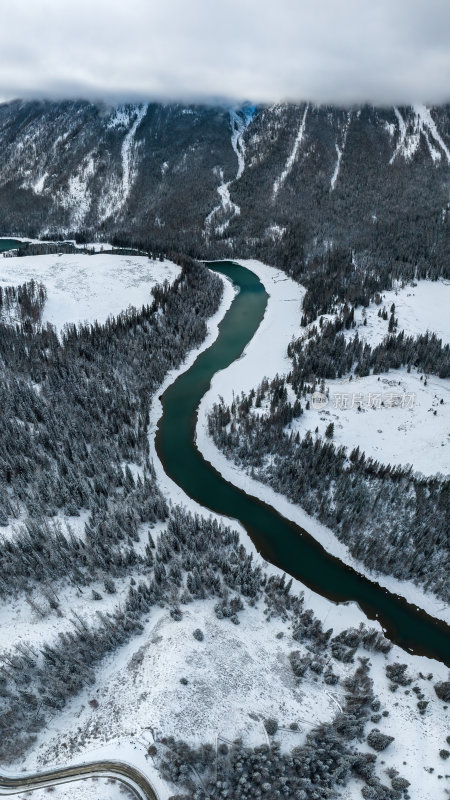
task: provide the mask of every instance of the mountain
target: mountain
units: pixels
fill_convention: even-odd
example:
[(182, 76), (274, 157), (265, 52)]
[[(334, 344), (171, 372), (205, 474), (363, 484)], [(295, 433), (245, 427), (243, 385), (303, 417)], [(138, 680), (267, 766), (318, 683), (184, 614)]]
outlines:
[(284, 104), (260, 108), (247, 106), (237, 110), (196, 106), (148, 104), (113, 107), (85, 102), (16, 102), (0, 105), (0, 233), (9, 234), (96, 237), (139, 242), (156, 249), (183, 248), (186, 252), (205, 257), (257, 255), (280, 265), (338, 248), (374, 259), (432, 263), (449, 257), (450, 181), (450, 106), (377, 109), (369, 106), (349, 109)]

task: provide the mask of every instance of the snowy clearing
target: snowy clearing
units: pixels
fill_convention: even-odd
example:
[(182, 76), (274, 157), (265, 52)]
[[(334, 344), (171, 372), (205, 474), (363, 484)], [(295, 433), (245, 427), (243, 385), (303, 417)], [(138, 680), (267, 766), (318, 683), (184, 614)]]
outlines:
[(17, 285), (33, 279), (44, 284), (47, 289), (48, 297), (44, 307), (43, 322), (49, 322), (60, 331), (66, 323), (98, 322), (103, 323), (111, 315), (116, 315), (130, 306), (140, 307), (152, 301), (151, 289), (166, 280), (172, 283), (180, 273), (180, 268), (168, 260), (161, 262), (151, 260), (143, 256), (131, 256), (99, 254), (94, 256), (76, 253), (65, 255), (47, 255), (0, 258), (0, 286)]
[[(305, 720), (299, 744), (307, 731), (318, 722), (333, 719), (336, 708), (321, 686), (308, 679), (299, 692), (287, 657), (295, 644), (289, 635), (277, 638), (279, 631), (288, 632), (279, 618), (266, 621), (262, 602), (239, 613), (240, 625), (234, 625), (228, 620), (218, 620), (214, 613), (215, 600), (197, 600), (183, 608), (183, 623), (173, 621), (167, 609), (155, 609), (151, 612), (143, 634), (108, 658), (97, 672), (96, 683), (74, 699), (39, 737), (40, 742), (34, 753), (38, 762), (67, 760), (67, 748), (62, 745), (62, 733), (75, 740), (73, 756), (78, 756), (78, 747), (87, 748), (107, 744), (110, 740), (119, 738), (138, 739), (146, 729), (156, 736), (173, 735), (195, 745), (207, 741), (215, 741), (216, 735), (229, 739), (242, 735), (248, 745), (255, 746), (267, 742), (262, 720), (272, 715), (289, 722)], [(205, 635), (201, 643), (192, 634), (198, 627)], [(88, 702), (94, 696), (99, 706), (93, 710)], [(68, 720), (73, 720), (74, 731), (67, 731)], [(187, 685), (180, 684), (180, 678), (187, 678)], [(77, 726), (83, 729), (77, 736)]]
[(314, 431), (317, 425), (319, 435), (323, 436), (328, 423), (334, 422), (334, 443), (352, 449), (357, 446), (368, 456), (384, 464), (399, 465), (412, 465), (415, 471), (425, 475), (448, 474), (450, 469), (450, 381), (432, 376), (427, 377), (426, 385), (417, 372), (407, 373), (406, 369), (391, 371), (383, 376), (372, 375), (360, 378), (327, 381), (325, 385), (329, 398), (327, 406), (319, 410), (308, 410), (289, 427), (303, 435), (309, 430)]
[[(414, 336), (424, 334), (428, 331), (433, 332), (442, 340), (443, 344), (450, 343), (450, 281), (442, 279), (435, 281), (421, 280), (414, 284), (408, 285), (384, 292), (379, 306), (373, 303), (367, 308), (358, 307), (355, 311), (355, 320), (359, 337), (373, 346), (379, 344), (388, 333), (388, 321), (378, 316), (378, 311), (386, 309), (389, 317), (392, 304), (396, 304), (394, 315), (398, 320), (397, 332), (404, 330), (405, 335)], [(353, 328), (345, 332), (346, 337), (353, 336), (355, 332)], [(366, 317), (367, 323), (363, 325)]]
[[(342, 683), (329, 688), (310, 672), (297, 684), (289, 663), (289, 653), (294, 649), (304, 650), (304, 644), (293, 639), (290, 625), (278, 618), (267, 620), (261, 603), (240, 613), (240, 626), (215, 618), (213, 600), (197, 600), (185, 608), (182, 622), (173, 621), (166, 609), (155, 609), (150, 613), (143, 634), (108, 658), (97, 672), (95, 684), (85, 690), (52, 720), (48, 728), (39, 735), (35, 746), (22, 766), (31, 771), (49, 764), (55, 765), (95, 759), (101, 756), (119, 758), (137, 766), (154, 782), (162, 799), (173, 794), (173, 787), (156, 778), (152, 758), (146, 755), (147, 747), (160, 737), (172, 734), (194, 745), (242, 736), (246, 745), (257, 746), (268, 741), (262, 722), (270, 716), (279, 720), (281, 728), (276, 737), (283, 750), (302, 745), (308, 732), (319, 723), (332, 720), (346, 697)], [(375, 693), (389, 713), (376, 724), (382, 732), (396, 738), (379, 763), (379, 775), (386, 783), (385, 769), (393, 765), (411, 781), (415, 799), (424, 800), (439, 794), (439, 775), (445, 768), (438, 752), (446, 744), (446, 711), (434, 694), (433, 683), (446, 678), (446, 668), (428, 659), (411, 656), (395, 647), (388, 656), (369, 653)], [(426, 713), (419, 715), (416, 693), (401, 688), (393, 695), (385, 671), (386, 663), (407, 663), (410, 677), (429, 703)], [(343, 679), (354, 671), (356, 666), (333, 661), (333, 670)], [(360, 797), (361, 783), (353, 779), (342, 794), (347, 798)], [(200, 642), (192, 636), (197, 627), (204, 632), (204, 640)], [(286, 730), (291, 722), (298, 723), (299, 731)], [(358, 749), (371, 751), (364, 742)], [(367, 722), (366, 735), (374, 724)]]

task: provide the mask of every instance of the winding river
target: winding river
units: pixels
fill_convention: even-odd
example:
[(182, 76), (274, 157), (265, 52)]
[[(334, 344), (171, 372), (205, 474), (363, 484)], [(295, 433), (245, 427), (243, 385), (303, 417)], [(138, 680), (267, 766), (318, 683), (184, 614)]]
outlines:
[(214, 262), (207, 265), (213, 270), (231, 279), (240, 290), (220, 325), (218, 338), (209, 348), (200, 354), (192, 366), (169, 386), (161, 398), (163, 413), (158, 426), (155, 443), (157, 452), (167, 474), (195, 501), (214, 512), (240, 521), (263, 556), (316, 592), (333, 601), (340, 602), (356, 601), (369, 618), (380, 622), (388, 638), (410, 652), (438, 659), (450, 666), (450, 646), (449, 627), (376, 583), (369, 580), (330, 554), (306, 531), (282, 516), (270, 506), (245, 493), (224, 479), (203, 457), (195, 445), (195, 432), (199, 402), (209, 387), (213, 375), (226, 367), (239, 357), (257, 330), (265, 312), (268, 297), (258, 277), (248, 269), (230, 262)]

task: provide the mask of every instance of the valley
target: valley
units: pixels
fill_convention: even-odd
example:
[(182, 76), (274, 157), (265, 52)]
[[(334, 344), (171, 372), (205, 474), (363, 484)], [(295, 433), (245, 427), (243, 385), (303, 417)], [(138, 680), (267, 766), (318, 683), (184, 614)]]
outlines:
[[(165, 762), (179, 737), (194, 749), (207, 739), (232, 743), (236, 736), (244, 736), (246, 758), (270, 744), (270, 752), (289, 752), (294, 742), (306, 754), (316, 727), (336, 726), (346, 697), (355, 655), (370, 652), (369, 673), (386, 712), (392, 707), (385, 668), (406, 662), (415, 688), (428, 708), (423, 723), (407, 688), (392, 719), (368, 712), (396, 742), (388, 764), (396, 765), (402, 757), (419, 798), (427, 799), (431, 784), (438, 793), (440, 772), (423, 782), (423, 768), (440, 767), (435, 755), (444, 740), (445, 715), (433, 690), (436, 679), (445, 683), (448, 639), (437, 608), (426, 594), (416, 594), (413, 607), (397, 595), (410, 596), (392, 583), (393, 595), (362, 575), (360, 564), (348, 570), (344, 551), (337, 553), (342, 562), (332, 558), (329, 538), (323, 551), (306, 533), (277, 514), (267, 503), (286, 512), (263, 486), (262, 495), (254, 479), (247, 484), (244, 471), (229, 470), (207, 434), (207, 417), (218, 395), (232, 399), (231, 389), (250, 391), (262, 377), (288, 370), (287, 346), (298, 329), (305, 291), (278, 271), (252, 261), (240, 266), (230, 263), (209, 265), (225, 278), (220, 303), (198, 348), (190, 351), (185, 362), (170, 372), (155, 393), (150, 411), (149, 444), (158, 486), (169, 507), (169, 523), (159, 520), (151, 526), (154, 542), (148, 550), (146, 526), (138, 526), (133, 558), (115, 574), (113, 594), (104, 591), (101, 569), (84, 583), (59, 578), (54, 585), (59, 599), (56, 608), (46, 586), (35, 585), (28, 609), (18, 597), (13, 603), (14, 625), (9, 634), (18, 646), (49, 648), (70, 634), (78, 620), (92, 629), (122, 608), (135, 608), (133, 597), (150, 597), (143, 606), (142, 629), (97, 663), (94, 683), (78, 690), (59, 712), (53, 712), (22, 763), (30, 773), (51, 765), (123, 759), (145, 774), (159, 797), (170, 797), (174, 778)], [(176, 282), (181, 267), (140, 257), (78, 255), (68, 257), (72, 273), (86, 263), (110, 269), (111, 278), (148, 290), (165, 277)], [(34, 280), (52, 275), (53, 255), (3, 259), (19, 282), (31, 277), (29, 261), (35, 261)], [(96, 266), (79, 272), (93, 285), (74, 294), (72, 320), (89, 319), (89, 303), (96, 279)], [(68, 531), (89, 542), (90, 535), (82, 509), (79, 517), (67, 517)], [(429, 745), (418, 762), (414, 742), (421, 725), (428, 731)], [(142, 467), (129, 460), (128, 491), (144, 477)], [(341, 797), (358, 797), (359, 781), (349, 772)], [(231, 483), (226, 483), (193, 446), (198, 402), (205, 395), (198, 412), (197, 447)], [(95, 783), (85, 782), (79, 790), (85, 800), (96, 795)], [(268, 735), (264, 721), (283, 715), (277, 731)], [(292, 647), (300, 648), (301, 668), (292, 674)], [(303, 527), (316, 535), (316, 522), (305, 515)], [(406, 650), (383, 643), (382, 629)], [(70, 797), (71, 788), (54, 787), (57, 798)], [(123, 292), (116, 300), (124, 308), (134, 297)], [(372, 780), (384, 783), (385, 772), (379, 764)], [(287, 589), (279, 567), (296, 578)], [(209, 778), (197, 764), (195, 785)], [(149, 596), (141, 582), (154, 572)], [(232, 546), (231, 555), (223, 559), (220, 549)], [(279, 671), (280, 686), (273, 692), (274, 680)], [(258, 696), (247, 692), (256, 681)], [(93, 606), (87, 592), (99, 595)], [(54, 290), (47, 277), (49, 302)], [(223, 570), (223, 590), (216, 582)], [(216, 541), (214, 556), (207, 541)], [(332, 630), (326, 636), (320, 620)], [(408, 725), (409, 737), (398, 735)], [(232, 533), (225, 533), (222, 525), (231, 525)], [(70, 298), (71, 282), (64, 289)], [(18, 771), (13, 761), (7, 769)]]
[[(157, 797), (217, 798), (314, 796), (317, 779), (324, 797), (428, 800), (445, 796), (448, 698), (448, 370), (449, 158), (448, 107), (334, 108), (310, 104), (226, 107), (144, 103), (110, 107), (107, 103), (19, 101), (0, 105), (0, 245), (2, 416), (0, 507), (1, 541), (2, 772), (19, 775), (94, 763), (125, 763), (144, 777)], [(116, 798), (125, 790), (117, 783), (89, 780), (50, 787), (58, 800)]]

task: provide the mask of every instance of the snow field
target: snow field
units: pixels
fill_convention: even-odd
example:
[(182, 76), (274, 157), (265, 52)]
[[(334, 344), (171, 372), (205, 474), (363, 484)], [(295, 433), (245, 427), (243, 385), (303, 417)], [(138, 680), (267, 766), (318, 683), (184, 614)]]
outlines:
[(43, 314), (43, 323), (52, 323), (60, 332), (65, 323), (105, 322), (110, 315), (116, 315), (130, 306), (140, 307), (152, 302), (151, 289), (167, 280), (172, 283), (180, 273), (180, 268), (168, 260), (155, 262), (143, 256), (130, 256), (99, 254), (93, 256), (78, 253), (67, 255), (48, 255), (0, 258), (0, 286), (17, 285), (33, 279), (46, 285), (48, 295)]
[[(448, 474), (450, 467), (450, 381), (432, 376), (427, 378), (426, 385), (417, 372), (407, 373), (406, 369), (391, 371), (384, 376), (372, 375), (360, 378), (326, 381), (326, 390), (329, 394), (328, 405), (319, 411), (312, 408), (290, 424), (290, 429), (303, 435), (310, 429), (312, 433), (318, 427), (318, 435), (323, 438), (326, 428), (330, 422), (334, 423), (333, 442), (337, 445), (344, 445), (350, 450), (357, 446), (368, 456), (381, 463), (404, 466), (410, 463), (415, 471), (425, 475)], [(370, 405), (371, 400), (376, 403), (375, 407)]]
[[(293, 640), (290, 626), (277, 618), (267, 621), (261, 602), (239, 613), (240, 625), (235, 626), (228, 620), (217, 620), (213, 612), (214, 600), (197, 601), (183, 608), (183, 622), (174, 622), (166, 609), (153, 609), (149, 614), (144, 633), (106, 659), (96, 674), (96, 683), (71, 701), (40, 735), (24, 766), (29, 771), (50, 764), (74, 763), (108, 755), (133, 763), (154, 780), (152, 759), (145, 754), (149, 744), (163, 736), (173, 735), (195, 746), (202, 742), (231, 741), (239, 735), (249, 747), (267, 742), (263, 721), (269, 717), (277, 718), (282, 728), (275, 736), (284, 750), (302, 745), (308, 732), (319, 723), (332, 720), (346, 700), (342, 680), (353, 673), (357, 665), (332, 661), (333, 671), (341, 677), (338, 685), (329, 687), (310, 672), (297, 684), (287, 657), (292, 650), (307, 653), (303, 643)], [(366, 725), (365, 735), (374, 727), (395, 739), (379, 757), (379, 774), (384, 783), (389, 781), (382, 771), (392, 765), (413, 784), (413, 798), (421, 800), (438, 797), (446, 767), (439, 755), (447, 734), (445, 705), (435, 697), (433, 683), (446, 678), (447, 669), (431, 660), (412, 656), (394, 647), (388, 657), (359, 650), (357, 655), (369, 657), (375, 694), (390, 714)], [(412, 685), (391, 692), (385, 670), (387, 663), (407, 663)], [(424, 715), (420, 715), (412, 686), (418, 686), (430, 703)], [(342, 795), (348, 798), (360, 797), (361, 782), (353, 780)], [(162, 782), (158, 789), (164, 800), (174, 791)], [(192, 635), (197, 627), (205, 634), (200, 643)], [(297, 722), (299, 730), (294, 733), (286, 729), (291, 722)], [(363, 751), (373, 752), (364, 741), (357, 748)]]
[[(379, 307), (373, 303), (366, 309), (360, 307), (355, 310), (356, 329), (352, 328), (345, 332), (345, 337), (353, 337), (357, 329), (359, 337), (372, 346), (379, 344), (388, 333), (388, 321), (378, 317), (378, 311), (385, 308), (389, 317), (392, 304), (396, 304), (394, 315), (398, 321), (397, 332), (404, 330), (406, 336), (416, 336), (420, 334), (424, 334), (428, 331), (433, 332), (441, 339), (444, 345), (450, 343), (450, 281), (440, 279), (436, 281), (421, 280), (412, 285), (408, 285), (384, 292)], [(367, 321), (364, 326), (365, 317)]]
[[(56, 763), (61, 754), (67, 758), (67, 748), (61, 745), (65, 741), (75, 743), (73, 756), (78, 758), (78, 748), (97, 747), (117, 738), (139, 739), (145, 730), (152, 731), (156, 737), (172, 735), (196, 745), (206, 741), (214, 742), (217, 736), (232, 740), (241, 734), (249, 747), (267, 742), (262, 720), (273, 716), (285, 724), (297, 721), (302, 731), (296, 735), (298, 745), (303, 741), (307, 731), (320, 722), (333, 719), (337, 707), (320, 685), (307, 677), (298, 689), (288, 658), (292, 649), (304, 650), (303, 644), (293, 641), (280, 619), (265, 621), (262, 602), (239, 613), (240, 625), (216, 618), (213, 610), (216, 600), (193, 601), (183, 608), (183, 622), (174, 622), (167, 609), (151, 610), (144, 633), (104, 662), (97, 674), (96, 684), (71, 702), (63, 713), (52, 722), (53, 734), (47, 731), (42, 734), (36, 758)], [(60, 728), (63, 717), (74, 720), (72, 730)], [(198, 642), (192, 634), (198, 627), (204, 634), (204, 641)], [(94, 711), (86, 700), (94, 696), (100, 705)], [(180, 683), (181, 677), (188, 681), (187, 686)], [(79, 726), (82, 732), (76, 735)]]
[(133, 800), (135, 795), (127, 794), (125, 790), (119, 783), (109, 779), (103, 779), (93, 778), (91, 779), (85, 779), (78, 782), (73, 782), (45, 789), (37, 789), (30, 792), (23, 792), (14, 796), (19, 800), (26, 800), (26, 798), (33, 800), (49, 800), (49, 791), (51, 791), (52, 800), (74, 800), (74, 796), (79, 800), (123, 800), (128, 797)]

